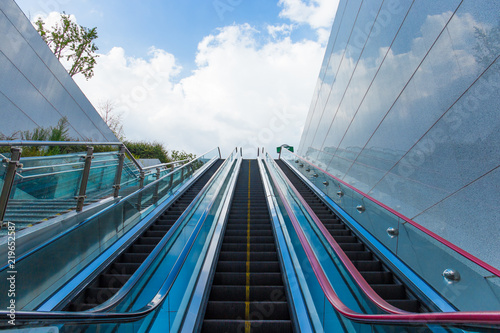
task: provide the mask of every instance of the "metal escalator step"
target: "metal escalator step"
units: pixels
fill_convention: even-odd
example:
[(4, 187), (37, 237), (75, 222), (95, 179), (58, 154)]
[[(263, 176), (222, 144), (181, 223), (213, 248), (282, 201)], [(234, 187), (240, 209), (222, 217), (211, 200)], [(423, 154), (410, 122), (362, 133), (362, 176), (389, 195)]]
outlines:
[[(248, 218), (239, 216), (240, 217), (231, 217), (229, 220), (231, 224), (242, 224), (246, 226), (247, 226), (248, 222)], [(269, 217), (263, 218), (258, 218), (251, 216), (250, 219), (250, 225), (257, 224), (262, 224), (266, 223), (266, 224), (270, 223), (270, 221)]]
[(149, 254), (150, 253), (154, 250), (155, 246), (155, 245), (138, 244), (134, 244), (129, 251), (133, 253), (145, 253)]
[(341, 243), (356, 243), (358, 242), (357, 237), (353, 236), (334, 236), (335, 241), (340, 244)]
[(404, 310), (410, 312), (421, 312), (420, 305), (419, 301), (411, 299), (406, 299), (402, 300), (387, 300), (388, 303), (402, 310)]
[[(251, 222), (250, 227), (251, 232), (254, 230), (268, 230), (272, 232), (272, 227), (270, 223), (260, 224), (252, 223)], [(226, 235), (228, 231), (241, 230), (247, 231), (248, 227), (248, 225), (244, 224), (239, 224), (229, 223), (226, 228)]]
[(353, 261), (356, 260), (371, 260), (373, 257), (371, 253), (370, 252), (360, 251), (344, 251), (348, 258)]
[(167, 232), (171, 229), (172, 225), (162, 224), (153, 224), (150, 228), (150, 230), (155, 231), (161, 231), (166, 233)]
[(113, 263), (109, 270), (110, 273), (117, 274), (132, 274), (140, 267), (140, 263), (123, 263), (115, 262), (117, 263)]
[(331, 229), (333, 230), (329, 230), (329, 232), (334, 238), (340, 236), (351, 236), (352, 234), (350, 230), (346, 229), (342, 230), (343, 229)]
[(379, 295), (384, 299), (388, 299), (395, 300), (402, 299), (406, 298), (406, 294), (404, 286), (400, 284), (372, 284), (371, 286), (375, 292)]
[(358, 270), (359, 271), (380, 271), (382, 268), (380, 261), (376, 260), (366, 260), (368, 261), (362, 260), (353, 260), (352, 262)]
[(147, 230), (144, 235), (147, 237), (158, 237), (163, 238), (161, 237), (165, 236), (165, 232), (161, 231), (157, 231)]
[[(221, 251), (237, 251), (246, 252), (247, 250), (247, 244), (245, 243), (237, 243), (239, 244), (233, 243), (229, 244), (227, 243), (223, 243), (222, 246)], [(275, 251), (276, 249), (275, 244), (266, 243), (260, 244), (251, 243), (250, 246), (250, 251), (258, 251), (262, 252), (271, 251)]]
[(137, 244), (148, 244), (155, 245), (159, 243), (161, 241), (162, 237), (154, 237), (142, 236), (137, 240)]
[(113, 288), (120, 288), (128, 281), (131, 276), (131, 274), (115, 274), (112, 273), (108, 274), (104, 274), (100, 275), (99, 280), (99, 285), (100, 287)]
[[(246, 273), (217, 272), (216, 273), (213, 282), (214, 285), (246, 285)], [(258, 273), (250, 272), (250, 285), (279, 285), (283, 283), (282, 278), (280, 273), (268, 273), (266, 272)]]
[(138, 263), (142, 263), (147, 258), (148, 254), (138, 253), (123, 253), (125, 254), (121, 255), (120, 261), (123, 262)]
[[(273, 236), (273, 234), (272, 230), (262, 230), (250, 229), (250, 235), (253, 236)], [(241, 236), (242, 234), (246, 236), (247, 230), (243, 230), (239, 229), (241, 230), (226, 230), (225, 235), (228, 236)]]
[(333, 224), (324, 224), (328, 231), (337, 230), (346, 230), (346, 228), (344, 224), (340, 223), (337, 223)]
[(68, 307), (68, 311), (76, 312), (89, 310), (90, 309), (97, 307), (99, 304), (93, 303), (73, 303)]
[[(250, 261), (260, 261), (264, 262), (273, 261), (277, 261), (278, 259), (276, 252), (250, 252)], [(224, 261), (243, 261), (247, 260), (247, 252), (229, 252), (225, 251), (220, 253), (219, 260)]]
[[(246, 291), (247, 287), (244, 285), (239, 286), (231, 285), (226, 285), (222, 286), (218, 285), (213, 285), (211, 291), (210, 296), (210, 300), (217, 301), (240, 301), (246, 299)], [(275, 295), (284, 295), (285, 291), (283, 286), (268, 286), (256, 286), (250, 285), (249, 290), (250, 291), (249, 298), (249, 302), (260, 301), (270, 301), (277, 297)]]
[[(251, 320), (249, 324), (252, 333), (286, 333), (294, 331), (290, 320)], [(217, 319), (213, 320), (204, 320), (203, 323), (201, 332), (244, 332), (245, 330), (246, 321), (242, 319), (240, 320), (222, 320)], [(257, 319), (263, 317), (256, 314)]]
[(361, 243), (339, 243), (339, 245), (343, 251), (365, 251), (365, 248), (363, 244)]
[(361, 271), (360, 273), (369, 284), (392, 284), (395, 282), (394, 281), (392, 273), (385, 271)]
[(88, 300), (92, 300), (91, 303), (96, 303), (100, 304), (106, 301), (118, 292), (119, 288), (87, 288), (85, 292), (85, 299)]
[[(229, 319), (244, 318), (245, 314), (246, 302), (240, 302), (214, 301), (209, 301), (207, 307), (205, 317), (207, 319)], [(290, 320), (287, 302), (251, 302), (249, 305), (249, 312), (255, 316), (258, 314), (267, 320)]]
[[(246, 262), (219, 261), (217, 265), (217, 272), (246, 272)], [(280, 272), (279, 262), (250, 262), (250, 272)]]
[[(274, 243), (274, 237), (270, 236), (251, 236), (250, 239), (250, 243)], [(246, 243), (247, 241), (247, 236), (225, 236), (223, 241), (229, 243)]]

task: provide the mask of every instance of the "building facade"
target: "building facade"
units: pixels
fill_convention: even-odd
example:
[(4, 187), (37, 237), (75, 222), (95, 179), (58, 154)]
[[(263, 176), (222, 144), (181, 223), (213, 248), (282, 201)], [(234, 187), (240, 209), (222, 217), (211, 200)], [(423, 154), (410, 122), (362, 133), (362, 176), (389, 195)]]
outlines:
[(45, 43), (41, 38), (28, 19), (13, 0), (2, 0), (0, 5), (0, 133), (2, 137), (19, 139), (19, 132), (32, 131), (37, 128), (47, 128), (56, 126), (61, 118), (65, 117), (69, 123), (68, 134), (72, 139), (99, 141), (117, 141), (116, 137), (104, 122), (94, 108)]
[(500, 211), (497, 206), (500, 198), (500, 62), (500, 2), (487, 0), (417, 0), (341, 0), (334, 23), (310, 109), (303, 132), (298, 153), (343, 180), (490, 264), (499, 268)]

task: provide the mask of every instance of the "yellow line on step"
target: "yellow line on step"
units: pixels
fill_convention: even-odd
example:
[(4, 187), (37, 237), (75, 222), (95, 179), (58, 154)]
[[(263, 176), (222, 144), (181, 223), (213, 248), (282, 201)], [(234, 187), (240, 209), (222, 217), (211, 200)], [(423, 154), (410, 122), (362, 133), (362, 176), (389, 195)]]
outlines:
[(246, 272), (246, 290), (245, 313), (245, 333), (249, 333), (251, 330), (250, 319), (250, 216), (251, 218), (250, 209), (251, 204), (250, 181), (250, 162), (249, 160), (248, 183), (248, 196), (247, 219), (247, 249)]

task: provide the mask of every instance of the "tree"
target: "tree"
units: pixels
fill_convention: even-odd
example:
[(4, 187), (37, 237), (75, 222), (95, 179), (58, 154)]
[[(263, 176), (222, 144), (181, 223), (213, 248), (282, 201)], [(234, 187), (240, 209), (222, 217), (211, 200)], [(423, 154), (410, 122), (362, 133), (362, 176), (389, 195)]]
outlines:
[(107, 125), (119, 140), (122, 141), (124, 140), (124, 134), (122, 120), (122, 113), (115, 113), (115, 104), (110, 100), (106, 100), (104, 101), (100, 101), (98, 105), (97, 110), (101, 117)]
[(179, 161), (187, 159), (191, 160), (196, 158), (196, 155), (192, 153), (187, 153), (184, 151), (171, 150), (171, 157), (172, 161)]
[(168, 155), (167, 151), (161, 143), (155, 142), (144, 142), (146, 141), (133, 142), (125, 141), (124, 143), (129, 150), (136, 159), (158, 159), (162, 163), (166, 163), (171, 161)]
[(45, 29), (45, 24), (41, 18), (36, 21), (35, 26), (43, 39), (59, 60), (62, 58), (67, 60), (71, 66), (68, 71), (69, 75), (73, 76), (79, 73), (83, 74), (88, 81), (94, 74), (93, 70), (96, 63), (97, 54), (95, 53), (98, 49), (94, 42), (98, 37), (97, 31), (96, 27), (89, 29), (79, 25), (70, 20), (70, 16), (62, 13), (59, 22), (49, 29)]

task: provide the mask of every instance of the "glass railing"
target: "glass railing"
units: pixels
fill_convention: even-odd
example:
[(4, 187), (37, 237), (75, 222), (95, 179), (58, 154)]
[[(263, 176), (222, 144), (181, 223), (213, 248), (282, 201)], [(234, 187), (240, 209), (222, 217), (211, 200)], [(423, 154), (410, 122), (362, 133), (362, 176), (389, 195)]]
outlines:
[[(18, 282), (16, 286), (16, 295), (17, 309), (34, 309), (49, 295), (69, 280), (73, 275), (84, 267), (110, 246), (119, 238), (145, 218), (149, 213), (175, 193), (182, 186), (208, 164), (219, 158), (218, 149), (214, 149), (176, 170), (151, 183), (142, 190), (135, 192), (93, 216), (27, 253), (17, 259), (16, 264)], [(8, 266), (2, 266), (0, 274), (0, 290), (8, 290), (7, 280), (8, 272)], [(3, 296), (0, 300), (0, 307), (5, 308), (9, 299)]]
[(477, 331), (482, 329), (479, 325), (491, 325), (487, 329), (497, 328), (500, 323), (500, 312), (464, 312), (442, 313), (423, 313), (417, 314), (409, 313), (390, 307), (383, 309), (373, 301), (378, 296), (374, 293), (370, 294), (363, 290), (347, 269), (339, 255), (342, 250), (333, 250), (322, 238), (322, 234), (317, 227), (320, 222), (311, 216), (305, 206), (305, 201), (300, 199), (298, 194), (271, 158), (267, 155), (266, 163), (272, 186), (279, 203), (285, 222), (282, 228), (290, 240), (288, 244), (290, 252), (294, 253), (294, 267), (304, 275), (299, 280), (300, 287), (296, 290), (305, 294), (308, 310), (311, 318), (317, 318), (313, 322), (317, 331), (359, 332), (386, 331), (429, 332), (442, 329), (450, 331)]
[[(104, 332), (127, 332), (150, 331), (158, 325), (162, 332), (175, 331), (170, 328), (176, 315), (180, 315), (184, 309), (181, 305), (184, 293), (191, 291), (187, 285), (191, 283), (193, 268), (203, 255), (204, 245), (214, 227), (221, 200), (227, 195), (226, 190), (230, 176), (234, 170), (237, 154), (233, 152), (198, 195), (197, 200), (192, 203), (154, 250), (147, 261), (154, 255), (153, 260), (135, 281), (134, 285), (118, 305), (112, 308), (113, 313), (93, 313), (89, 312), (71, 313), (54, 312), (50, 313), (22, 312), (17, 314), (21, 324), (20, 328), (57, 327), (59, 332), (73, 332), (82, 330)], [(204, 155), (193, 166), (197, 171), (204, 165), (211, 162), (210, 155)], [(26, 315), (30, 318), (27, 322), (22, 320)], [(102, 305), (113, 301), (112, 298)], [(134, 275), (127, 284), (134, 279)], [(72, 315), (76, 319), (69, 319)]]
[[(156, 169), (149, 168), (139, 169), (136, 161), (126, 154), (123, 155), (123, 167), (120, 169), (120, 151), (93, 153), (87, 175), (85, 171), (85, 163), (87, 152), (61, 155), (32, 157), (21, 157), (20, 164), (16, 171), (14, 181), (5, 211), (3, 221), (14, 222), (16, 230), (20, 230), (70, 210), (80, 210), (83, 206), (83, 202), (88, 204), (113, 195), (125, 196), (173, 171), (173, 167), (179, 163), (160, 164)], [(3, 160), (0, 164), (0, 189), (2, 189), (7, 167), (7, 162)], [(87, 187), (83, 198), (80, 193), (82, 186)], [(5, 153), (1, 159), (10, 158), (11, 153)], [(0, 235), (6, 234), (5, 228), (0, 229)], [(120, 182), (116, 183), (118, 172), (120, 176)], [(119, 185), (119, 192), (115, 191), (117, 185)]]
[(282, 149), (281, 159), (315, 186), (329, 198), (334, 209), (338, 208), (340, 214), (347, 214), (350, 218), (345, 221), (355, 229), (364, 229), (432, 287), (445, 299), (459, 310), (466, 311), (494, 311), (500, 309), (500, 272), (496, 269), (485, 263), (426, 229), (410, 219), (396, 212), (367, 195), (297, 155)]

